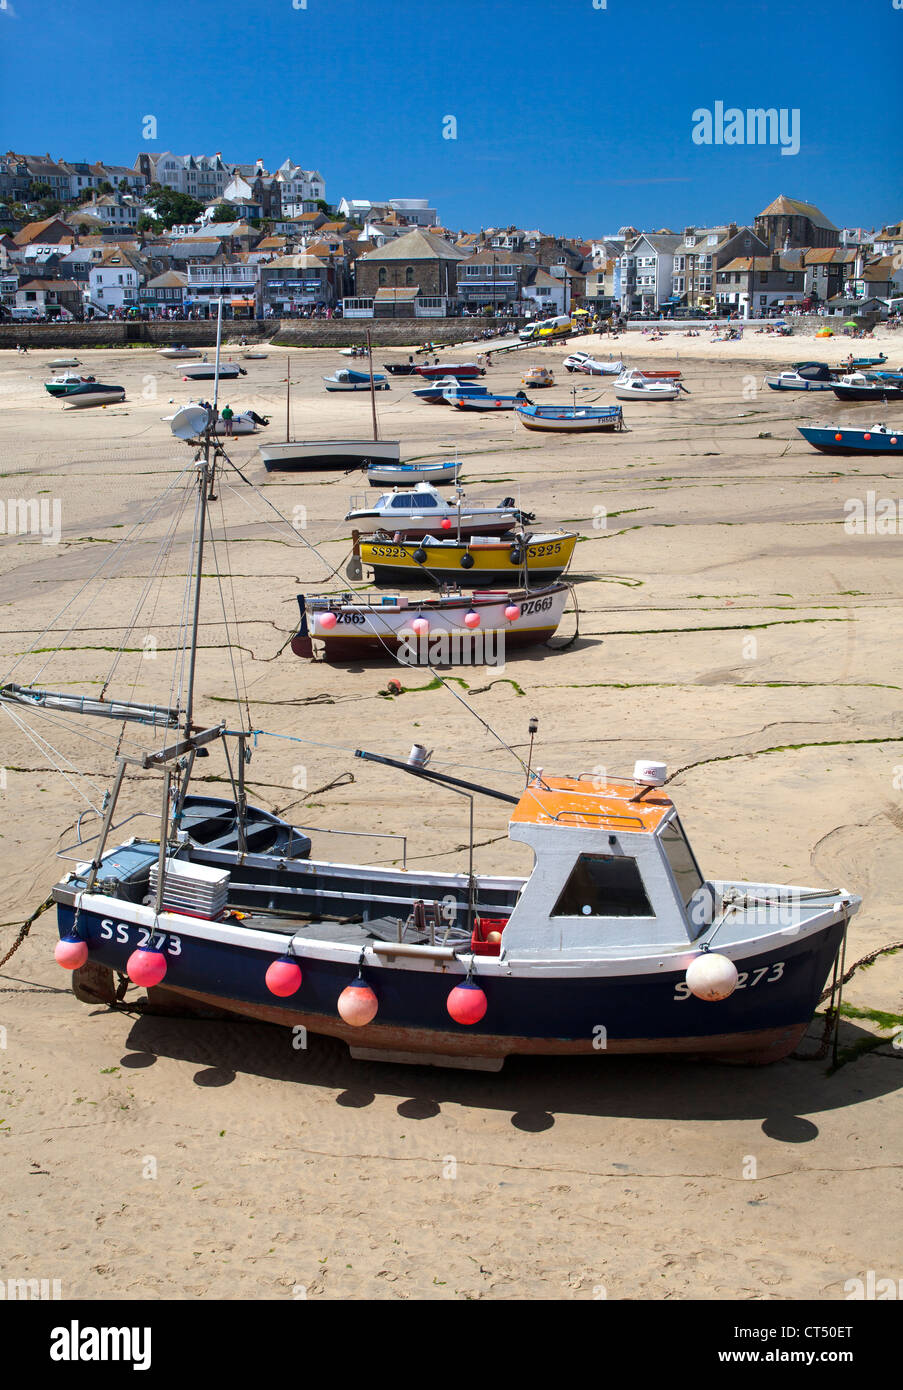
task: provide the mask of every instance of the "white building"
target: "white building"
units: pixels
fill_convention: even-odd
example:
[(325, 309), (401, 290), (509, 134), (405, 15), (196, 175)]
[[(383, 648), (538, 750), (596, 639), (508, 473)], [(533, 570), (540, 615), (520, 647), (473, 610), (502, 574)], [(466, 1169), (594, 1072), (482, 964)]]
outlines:
[(348, 220), (358, 221), (363, 224), (370, 220), (378, 221), (393, 213), (405, 220), (408, 228), (415, 226), (426, 227), (439, 226), (439, 220), (437, 210), (430, 207), (427, 199), (394, 198), (383, 202), (374, 202), (364, 199), (349, 199), (343, 197), (337, 206), (337, 215)]
[(85, 306), (105, 313), (138, 303), (138, 290), (143, 278), (128, 258), (119, 248), (112, 247), (105, 251), (101, 260), (91, 264), (88, 273), (88, 287), (83, 292)]
[(325, 182), (322, 175), (316, 170), (305, 170), (295, 165), (292, 160), (286, 159), (276, 172), (275, 177), (282, 186), (282, 211), (284, 216), (297, 217), (303, 214), (317, 211), (317, 201), (325, 201)]
[(641, 312), (655, 312), (673, 295), (673, 275), (674, 255), (683, 238), (669, 233), (642, 233), (624, 249), (616, 264), (615, 293), (619, 301), (622, 313)]

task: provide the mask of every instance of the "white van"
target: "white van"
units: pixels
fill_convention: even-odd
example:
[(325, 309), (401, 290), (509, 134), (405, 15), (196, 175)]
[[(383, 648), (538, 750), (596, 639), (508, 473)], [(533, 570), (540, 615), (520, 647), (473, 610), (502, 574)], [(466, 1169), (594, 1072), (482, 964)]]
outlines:
[(529, 341), (540, 338), (560, 336), (570, 331), (573, 327), (571, 318), (567, 314), (534, 322), (526, 326), (519, 334), (520, 340)]

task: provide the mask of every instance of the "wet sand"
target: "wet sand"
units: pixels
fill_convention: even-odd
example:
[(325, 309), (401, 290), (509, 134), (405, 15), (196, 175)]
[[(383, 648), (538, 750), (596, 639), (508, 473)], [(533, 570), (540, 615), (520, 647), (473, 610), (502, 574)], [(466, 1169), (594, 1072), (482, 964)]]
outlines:
[[(64, 1297), (387, 1298), (843, 1298), (846, 1279), (898, 1273), (900, 1052), (889, 1041), (903, 1011), (901, 956), (884, 956), (847, 985), (839, 1072), (822, 1059), (744, 1070), (657, 1059), (515, 1060), (494, 1076), (351, 1062), (344, 1045), (321, 1038), (294, 1052), (290, 1033), (258, 1024), (142, 1016), (77, 1003), (52, 955), (56, 929), (47, 913), (2, 972), (3, 1071), (0, 1154), (7, 1205), (4, 1266), (10, 1276), (60, 1278)], [(572, 440), (528, 433), (509, 414), (486, 418), (417, 403), (403, 377), (377, 398), (382, 437), (401, 440), (403, 459), (461, 457), (469, 497), (496, 501), (509, 494), (545, 522), (580, 533), (571, 575), (579, 602), (579, 640), (562, 653), (541, 647), (463, 674), (474, 709), (523, 755), (530, 715), (541, 719), (535, 761), (549, 772), (630, 771), (637, 757), (659, 757), (679, 773), (669, 786), (706, 875), (849, 887), (865, 900), (851, 927), (847, 963), (903, 937), (903, 730), (900, 725), (901, 536), (849, 536), (843, 525), (848, 498), (903, 498), (898, 460), (819, 456), (794, 429), (807, 420), (903, 423), (903, 406), (840, 405), (831, 393), (777, 394), (762, 388), (762, 375), (805, 357), (833, 362), (884, 348), (893, 365), (903, 359), (894, 334), (862, 342), (755, 336), (725, 345), (681, 337), (654, 344), (636, 335), (572, 345), (623, 353), (631, 365), (678, 361), (690, 394), (673, 403), (624, 404), (625, 433)], [(369, 396), (324, 393), (321, 378), (349, 361), (328, 350), (273, 350), (219, 399), (272, 417), (262, 436), (234, 440), (229, 454), (315, 548), (270, 527), (227, 486), (220, 489), (241, 628), (232, 651), (261, 738), (248, 772), (250, 799), (303, 824), (377, 831), (374, 841), (314, 836), (314, 853), (364, 861), (395, 860), (405, 834), (409, 861), (450, 869), (466, 865), (467, 805), (352, 757), (357, 746), (402, 758), (415, 740), (434, 749), (434, 765), (516, 792), (516, 760), (426, 672), (403, 672), (403, 695), (387, 697), (390, 665), (325, 666), (291, 656), (298, 592), (334, 592), (351, 545), (345, 515), (352, 493), (377, 495), (356, 476), (265, 474), (256, 444), (283, 437), (286, 360), (291, 359), (295, 437), (367, 436)], [(6, 671), (191, 457), (160, 419), (213, 383), (187, 383), (152, 350), (81, 351), (82, 370), (127, 386), (125, 405), (69, 412), (42, 391), (54, 351), (0, 357), (1, 498), (60, 499), (62, 543), (0, 534), (1, 666)], [(54, 852), (73, 843), (75, 818), (108, 784), (110, 753), (85, 738), (58, 742), (93, 779), (62, 780), (46, 754), (4, 723), (1, 861), (6, 888), (0, 956), (63, 869)], [(99, 691), (174, 509), (168, 508), (38, 679), (34, 660), (15, 672), (52, 688)], [(184, 548), (151, 594), (152, 611), (116, 672), (135, 698), (166, 700), (184, 585)], [(211, 722), (229, 716), (234, 672), (213, 588), (202, 615), (198, 713)], [(553, 365), (557, 384), (536, 401), (613, 401), (610, 383), (563, 373), (561, 347), (496, 358), (487, 380), (500, 391), (517, 388), (528, 365)], [(488, 800), (476, 803), (476, 870), (528, 873), (523, 847), (507, 843), (504, 807)], [(124, 809), (152, 806), (131, 783)], [(816, 1020), (803, 1050), (816, 1052), (822, 1027)], [(140, 820), (121, 833), (157, 832)]]

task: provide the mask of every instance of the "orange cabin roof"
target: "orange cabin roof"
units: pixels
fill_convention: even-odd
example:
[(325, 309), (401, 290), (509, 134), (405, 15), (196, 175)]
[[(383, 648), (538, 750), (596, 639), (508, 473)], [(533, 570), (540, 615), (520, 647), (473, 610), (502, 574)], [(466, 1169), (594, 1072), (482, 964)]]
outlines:
[(633, 781), (608, 779), (597, 789), (591, 779), (555, 778), (543, 776), (544, 788), (533, 782), (523, 793), (511, 816), (511, 823), (559, 824), (563, 827), (599, 828), (628, 833), (654, 833), (672, 806), (671, 799), (660, 789), (648, 789), (639, 801), (633, 800), (641, 790)]

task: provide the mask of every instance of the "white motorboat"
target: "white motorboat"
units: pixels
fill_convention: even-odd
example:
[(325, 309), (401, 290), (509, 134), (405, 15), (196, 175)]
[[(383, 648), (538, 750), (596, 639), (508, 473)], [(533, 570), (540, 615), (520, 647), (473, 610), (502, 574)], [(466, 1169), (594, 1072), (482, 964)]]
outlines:
[(419, 482), (444, 483), (457, 481), (462, 465), (457, 459), (433, 463), (373, 463), (368, 466), (367, 474), (370, 485), (376, 487), (407, 487)]
[(663, 401), (672, 401), (676, 399), (683, 388), (677, 383), (671, 380), (651, 379), (636, 371), (628, 371), (619, 376), (614, 384), (614, 393), (617, 399), (624, 400)]
[(814, 380), (808, 377), (801, 376), (799, 372), (787, 370), (775, 375), (769, 375), (764, 378), (764, 384), (773, 390), (802, 391), (815, 391), (832, 390), (833, 380)]
[(59, 358), (51, 359), (48, 363), (48, 368), (56, 370), (75, 367), (81, 365), (80, 359), (70, 357), (68, 358)]
[(187, 359), (199, 359), (203, 355), (199, 349), (190, 348), (186, 345), (180, 345), (163, 348), (158, 350), (158, 355), (168, 360)]
[(418, 539), (441, 531), (451, 535), (467, 536), (477, 532), (488, 534), (505, 532), (534, 520), (533, 516), (516, 509), (513, 498), (507, 497), (496, 507), (473, 506), (466, 502), (460, 490), (456, 499), (446, 501), (430, 482), (420, 482), (412, 488), (394, 488), (368, 506), (353, 505), (360, 499), (352, 499), (352, 508), (345, 517), (361, 535), (369, 535), (379, 531), (405, 539)]
[(81, 409), (94, 406), (104, 406), (109, 404), (122, 402), (125, 398), (125, 388), (121, 386), (87, 383), (83, 387), (78, 388), (62, 397), (58, 398), (63, 400), (65, 409)]
[(202, 361), (197, 363), (192, 363), (180, 369), (186, 379), (194, 380), (215, 379), (218, 375), (220, 380), (233, 379), (247, 374), (245, 369), (233, 361), (221, 362), (217, 371), (216, 362)]

